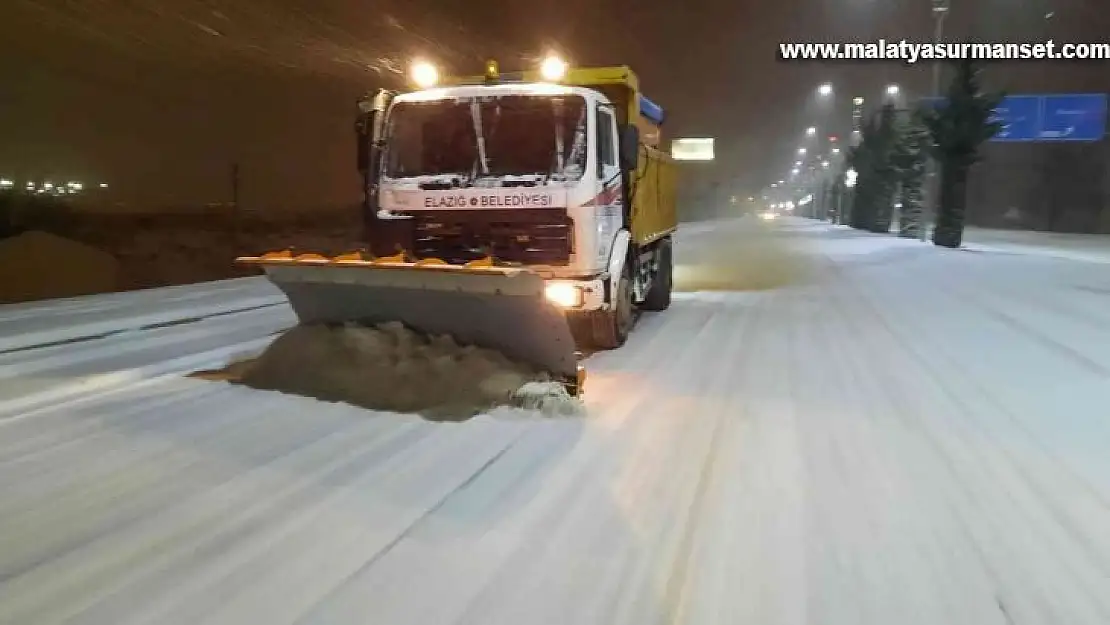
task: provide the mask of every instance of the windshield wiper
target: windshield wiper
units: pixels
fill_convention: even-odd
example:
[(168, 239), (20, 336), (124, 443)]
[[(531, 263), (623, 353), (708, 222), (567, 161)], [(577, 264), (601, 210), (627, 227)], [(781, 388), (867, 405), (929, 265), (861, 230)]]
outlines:
[(470, 111), (476, 139), (477, 157), (483, 175), (489, 175), (489, 165), (483, 129), (481, 105), (477, 99), (473, 99), (470, 104)]
[(421, 181), (418, 185), (421, 190), (447, 190), (460, 187), (468, 175), (461, 172), (457, 173), (445, 174), (430, 180)]

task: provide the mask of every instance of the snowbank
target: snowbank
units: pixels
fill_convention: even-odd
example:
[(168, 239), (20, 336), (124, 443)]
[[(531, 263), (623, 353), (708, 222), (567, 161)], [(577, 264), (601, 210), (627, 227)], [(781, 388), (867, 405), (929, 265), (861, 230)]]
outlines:
[(295, 327), (276, 339), (265, 352), (245, 369), (240, 381), (254, 388), (286, 392), (329, 401), (344, 402), (370, 409), (419, 414), (434, 420), (463, 420), (496, 406), (510, 405), (539, 410), (548, 414), (576, 414), (581, 406), (546, 374), (513, 362), (496, 351), (458, 344), (449, 337), (424, 337), (395, 322), (373, 327), (350, 326), (332, 327), (315, 325)]

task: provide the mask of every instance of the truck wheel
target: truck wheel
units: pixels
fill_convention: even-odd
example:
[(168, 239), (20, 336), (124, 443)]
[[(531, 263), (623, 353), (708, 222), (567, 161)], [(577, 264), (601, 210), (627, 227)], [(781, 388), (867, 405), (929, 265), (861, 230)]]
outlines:
[(593, 342), (596, 347), (602, 349), (613, 349), (622, 346), (626, 341), (636, 320), (636, 311), (633, 299), (632, 276), (632, 262), (630, 258), (625, 264), (613, 295), (613, 308), (594, 313), (592, 319), (592, 328)]
[(662, 311), (668, 309), (670, 305), (673, 286), (673, 262), (672, 245), (670, 239), (664, 239), (660, 243), (657, 275), (655, 275), (650, 289), (641, 308), (648, 311)]

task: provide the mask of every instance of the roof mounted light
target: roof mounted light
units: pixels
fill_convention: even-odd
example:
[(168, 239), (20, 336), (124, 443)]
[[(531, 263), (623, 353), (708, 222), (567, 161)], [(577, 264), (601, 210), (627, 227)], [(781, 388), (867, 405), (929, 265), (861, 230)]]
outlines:
[(439, 80), (439, 73), (437, 68), (429, 62), (425, 61), (415, 61), (410, 70), (410, 78), (417, 87), (423, 89), (430, 88), (436, 85)]
[(486, 61), (485, 74), (485, 78), (487, 82), (495, 82), (499, 80), (500, 76), (499, 65), (497, 61), (492, 59)]
[(569, 65), (561, 58), (554, 55), (550, 55), (543, 60), (540, 70), (542, 78), (546, 81), (554, 82), (561, 80), (565, 77)]

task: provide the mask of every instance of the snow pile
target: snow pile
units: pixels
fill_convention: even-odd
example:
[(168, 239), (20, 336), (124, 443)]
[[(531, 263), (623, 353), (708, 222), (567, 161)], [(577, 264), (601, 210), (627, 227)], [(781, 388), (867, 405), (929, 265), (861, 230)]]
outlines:
[(529, 381), (512, 393), (510, 404), (525, 409), (535, 410), (547, 415), (576, 416), (583, 414), (584, 408), (581, 402), (573, 398), (561, 383), (550, 381)]
[(470, 346), (461, 346), (447, 336), (425, 337), (395, 322), (372, 327), (307, 325), (295, 327), (278, 338), (244, 372), (239, 382), (254, 388), (280, 391), (328, 401), (345, 402), (369, 409), (420, 414), (434, 420), (462, 420), (497, 406), (517, 406), (555, 415), (578, 414), (581, 405), (547, 374), (513, 362), (496, 351)]

